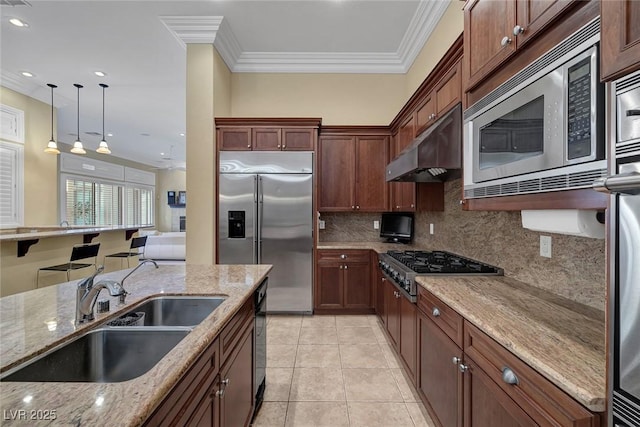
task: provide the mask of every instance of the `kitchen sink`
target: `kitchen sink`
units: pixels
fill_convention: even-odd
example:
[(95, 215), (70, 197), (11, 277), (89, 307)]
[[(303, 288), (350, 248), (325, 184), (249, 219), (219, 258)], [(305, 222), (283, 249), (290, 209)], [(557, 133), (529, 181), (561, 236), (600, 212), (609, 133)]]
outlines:
[(9, 371), (1, 377), (0, 381), (23, 382), (95, 382), (105, 383), (126, 381), (137, 377), (147, 372), (191, 331), (186, 328), (105, 328), (91, 331), (72, 341), (52, 350), (24, 365)]
[[(135, 326), (196, 326), (201, 322), (212, 312), (222, 304), (227, 297), (176, 296), (151, 298), (121, 317), (122, 318), (132, 317), (135, 313), (144, 313), (144, 318)], [(118, 321), (109, 324), (118, 326)]]

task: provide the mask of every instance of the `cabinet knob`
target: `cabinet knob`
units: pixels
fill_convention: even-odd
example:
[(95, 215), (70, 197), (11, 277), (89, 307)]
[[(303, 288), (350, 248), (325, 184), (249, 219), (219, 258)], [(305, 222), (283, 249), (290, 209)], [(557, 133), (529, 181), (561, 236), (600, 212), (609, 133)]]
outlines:
[(278, 143), (277, 148), (281, 148), (281, 145), (279, 144)]
[(519, 380), (515, 373), (508, 367), (506, 366), (502, 368), (502, 379), (505, 383), (513, 385), (517, 385), (519, 384)]
[(251, 145), (249, 144), (248, 143), (247, 148), (251, 148)]
[(414, 208), (415, 207), (413, 203), (409, 206), (412, 208)]
[(525, 28), (519, 25), (516, 25), (513, 29), (513, 35), (516, 36), (520, 35), (521, 34), (525, 31)]
[(460, 205), (464, 205), (465, 204), (465, 200), (461, 199), (460, 198), (459, 203)]
[(353, 206), (352, 204), (351, 209), (354, 210), (355, 208), (354, 204)]
[(507, 36), (506, 36), (502, 38), (501, 42), (501, 46), (504, 47), (511, 43), (512, 41), (512, 39)]
[(400, 207), (401, 206), (396, 206), (396, 209), (399, 209)]
[(452, 356), (452, 363), (455, 365), (457, 365), (462, 362), (462, 359), (454, 356), (453, 358)]
[(344, 265), (344, 268), (345, 270), (348, 269), (348, 265)]
[(461, 363), (457, 365), (461, 373), (465, 373), (468, 370), (469, 366)]
[(283, 144), (282, 147), (282, 149), (286, 149), (286, 144)]
[(432, 315), (435, 317), (439, 317), (440, 315), (440, 310), (436, 307), (434, 307), (432, 311)]
[(347, 259), (347, 255), (345, 254), (341, 254), (340, 257), (342, 259)]
[(359, 210), (360, 209), (359, 205), (356, 205), (356, 209)]
[(340, 265), (339, 268), (342, 269), (345, 267), (342, 265)]

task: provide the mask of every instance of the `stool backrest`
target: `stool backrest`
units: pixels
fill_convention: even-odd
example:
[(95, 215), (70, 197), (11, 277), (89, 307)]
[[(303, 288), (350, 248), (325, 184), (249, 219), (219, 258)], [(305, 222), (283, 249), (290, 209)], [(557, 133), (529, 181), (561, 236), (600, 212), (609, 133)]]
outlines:
[(71, 262), (92, 257), (97, 257), (100, 245), (100, 243), (96, 243), (92, 244), (76, 245), (72, 247), (72, 253), (70, 259)]
[(146, 246), (147, 236), (142, 236), (140, 237), (136, 237), (132, 238), (130, 249), (134, 249)]

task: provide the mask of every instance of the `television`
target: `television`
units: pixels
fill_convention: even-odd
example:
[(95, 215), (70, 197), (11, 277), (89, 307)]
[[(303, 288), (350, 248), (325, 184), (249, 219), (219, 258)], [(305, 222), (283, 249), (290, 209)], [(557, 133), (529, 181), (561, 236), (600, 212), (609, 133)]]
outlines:
[(414, 215), (411, 213), (382, 213), (381, 220), (380, 237), (385, 238), (387, 242), (404, 243), (409, 243), (412, 241), (414, 230)]

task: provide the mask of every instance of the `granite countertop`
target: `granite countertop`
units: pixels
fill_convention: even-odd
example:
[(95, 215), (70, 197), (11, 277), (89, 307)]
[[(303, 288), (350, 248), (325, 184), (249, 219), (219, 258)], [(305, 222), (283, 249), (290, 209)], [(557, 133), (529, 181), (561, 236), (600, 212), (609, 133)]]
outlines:
[(495, 276), (449, 277), (418, 276), (417, 282), (487, 334), (587, 408), (595, 412), (605, 412), (606, 396), (605, 316), (603, 312), (571, 301), (507, 277)]
[[(133, 305), (154, 295), (224, 295), (228, 298), (149, 371), (135, 379), (118, 383), (56, 383), (0, 382), (1, 408), (4, 415), (24, 409), (28, 418), (13, 420), (3, 417), (3, 425), (50, 425), (50, 421), (29, 418), (31, 411), (55, 411), (57, 424), (104, 426), (118, 425), (127, 426), (139, 425), (147, 418), (185, 371), (216, 336), (258, 286), (272, 268), (268, 265), (216, 265), (212, 266), (184, 265), (161, 265), (157, 270), (150, 265), (141, 268), (126, 280), (125, 287), (129, 293), (125, 306), (118, 306), (118, 297), (110, 297), (105, 290), (99, 298), (110, 298), (111, 312), (96, 315), (96, 320), (87, 325), (75, 326), (75, 292), (77, 281), (70, 282), (0, 298), (0, 373), (63, 342), (101, 325), (128, 310)], [(121, 280), (130, 270), (122, 270), (98, 276), (98, 280), (107, 279)]]
[(82, 234), (106, 232), (124, 230), (134, 230), (144, 228), (152, 228), (149, 226), (133, 225), (131, 226), (115, 226), (93, 227), (85, 227), (73, 226), (69, 227), (47, 226), (22, 227), (4, 232), (0, 234), (0, 241), (16, 241), (38, 239), (43, 238)]

